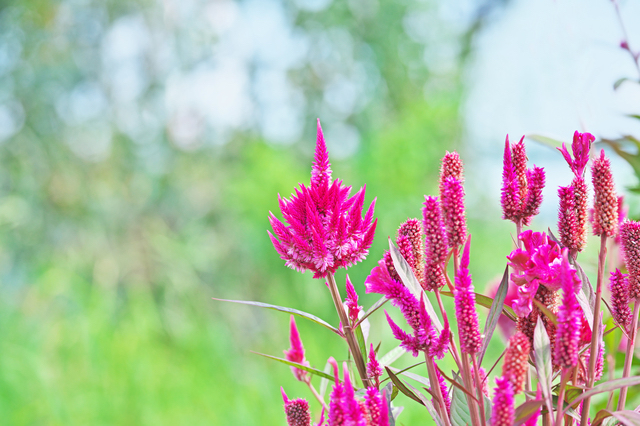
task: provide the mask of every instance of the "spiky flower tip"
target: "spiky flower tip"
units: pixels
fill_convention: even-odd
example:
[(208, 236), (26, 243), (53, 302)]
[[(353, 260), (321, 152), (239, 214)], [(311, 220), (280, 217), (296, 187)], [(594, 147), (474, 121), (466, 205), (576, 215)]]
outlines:
[(516, 223), (521, 220), (524, 225), (529, 225), (532, 217), (538, 214), (540, 205), (542, 201), (542, 190), (545, 184), (545, 169), (534, 166), (532, 170), (525, 167), (527, 160), (523, 136), (519, 142), (512, 146), (507, 135), (505, 145), (503, 161), (502, 188), (501, 202), (503, 213), (503, 219), (512, 221)]
[(366, 390), (364, 403), (366, 422), (366, 426), (389, 426), (389, 417), (388, 408), (384, 392), (381, 394), (375, 387), (370, 387)]
[(379, 385), (379, 377), (383, 375), (383, 370), (377, 359), (377, 355), (373, 347), (373, 344), (371, 344), (369, 354), (369, 360), (367, 364), (367, 377), (375, 383), (377, 388)]
[(283, 388), (281, 386), (281, 390), (284, 401), (284, 408), (288, 426), (310, 426), (311, 422), (311, 417), (308, 403), (306, 400), (302, 399), (289, 400)]
[(512, 426), (515, 422), (514, 392), (513, 387), (509, 379), (505, 377), (498, 377), (496, 380), (496, 385), (493, 404), (491, 423), (492, 426)]
[(519, 393), (524, 389), (524, 385), (526, 378), (526, 374), (528, 370), (528, 359), (531, 348), (530, 342), (526, 335), (521, 332), (516, 332), (509, 340), (508, 346), (506, 350), (503, 366), (503, 377), (508, 378), (513, 386), (515, 395)]
[(440, 204), (437, 197), (425, 196), (425, 200), (423, 210), (423, 228), (425, 236), (425, 257), (426, 263), (425, 274), (425, 278), (423, 287), (427, 290), (432, 290), (444, 286), (445, 282), (443, 271), (443, 265), (446, 259), (448, 252), (446, 238), (446, 231), (442, 220)]
[(558, 195), (560, 202), (558, 212), (558, 231), (561, 243), (571, 250), (578, 250), (582, 244), (582, 240), (578, 230), (578, 223), (576, 215), (575, 200), (574, 187), (570, 186), (568, 187), (559, 187), (558, 191)]
[(419, 282), (424, 281), (424, 247), (425, 245), (423, 237), (422, 223), (417, 219), (413, 218), (407, 220), (399, 227), (397, 241), (396, 241), (401, 252), (410, 265), (415, 275)]
[(629, 292), (629, 298), (635, 299), (640, 297), (640, 222), (628, 220), (622, 224), (620, 229), (621, 249), (625, 265), (629, 274), (628, 278)]
[(452, 177), (450, 177), (444, 180), (443, 191), (441, 194), (441, 205), (443, 220), (445, 226), (447, 238), (447, 242), (450, 248), (456, 248), (465, 243), (467, 232), (464, 203), (464, 198), (465, 194), (462, 182)]
[(342, 185), (342, 181), (336, 179), (331, 184), (331, 170), (323, 134), (318, 119), (318, 126), (316, 152), (311, 174), (311, 183), (308, 188), (301, 184), (289, 200), (279, 197), (279, 204), (285, 223), (276, 218), (271, 211), (269, 217), (274, 233), (268, 232), (274, 247), (287, 266), (302, 272), (309, 270), (314, 271), (314, 278), (322, 278), (342, 267), (346, 268), (364, 259), (373, 241), (377, 220), (373, 219), (375, 200), (372, 202), (363, 219), (362, 212), (366, 187), (361, 188), (356, 194), (350, 197), (351, 187)]
[(611, 171), (609, 159), (605, 157), (604, 150), (601, 150), (600, 157), (596, 158), (592, 165), (592, 181), (594, 188), (594, 211), (592, 224), (594, 235), (598, 236), (605, 235), (612, 238), (617, 232), (618, 216), (618, 205), (616, 192)]
[(458, 323), (460, 343), (462, 352), (473, 354), (477, 353), (480, 349), (482, 344), (482, 338), (479, 331), (478, 316), (475, 307), (475, 295), (469, 270), (469, 259), (470, 237), (465, 244), (458, 272), (455, 278), (455, 283), (454, 296), (455, 300), (456, 316)]
[[(290, 340), (291, 348), (284, 351), (285, 357), (288, 361), (295, 362), (307, 366), (311, 365), (305, 358), (304, 350), (295, 321), (294, 316), (290, 315)], [(307, 371), (299, 369), (295, 367), (291, 367), (294, 376), (298, 381), (306, 382), (310, 379), (309, 374)]]
[(451, 153), (447, 151), (444, 157), (442, 158), (441, 163), (439, 182), (439, 188), (441, 193), (443, 192), (444, 184), (447, 178), (452, 177), (462, 182), (464, 181), (464, 175), (463, 177), (464, 167), (462, 161), (457, 152), (451, 152)]
[(576, 177), (580, 177), (583, 176), (585, 168), (589, 160), (590, 145), (596, 139), (591, 133), (580, 133), (576, 131), (573, 136), (572, 149), (573, 157), (568, 151), (565, 144), (562, 144), (562, 148), (558, 148)]
[(347, 274), (346, 277), (346, 289), (347, 297), (345, 302), (348, 312), (349, 319), (353, 322), (357, 321), (359, 313), (362, 311), (362, 306), (358, 306), (358, 296)]
[(618, 268), (616, 271), (612, 272), (610, 278), (611, 302), (612, 313), (615, 320), (626, 330), (631, 322), (632, 317), (632, 313), (629, 305), (630, 301), (629, 294), (629, 287), (626, 274), (622, 274)]
[(558, 311), (557, 318), (558, 322), (554, 348), (554, 364), (566, 369), (576, 366), (578, 360), (581, 332), (581, 327), (582, 311), (577, 300), (576, 293), (581, 289), (581, 282), (575, 270), (569, 263), (567, 249), (563, 249), (563, 257), (560, 266), (560, 271), (559, 278), (563, 291), (563, 296), (562, 303)]

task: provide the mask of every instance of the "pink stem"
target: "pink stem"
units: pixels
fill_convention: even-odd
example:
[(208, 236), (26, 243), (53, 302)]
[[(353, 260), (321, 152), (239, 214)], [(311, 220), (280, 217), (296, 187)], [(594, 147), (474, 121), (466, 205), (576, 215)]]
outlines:
[[(634, 350), (637, 333), (637, 326), (640, 309), (640, 298), (635, 299), (635, 300), (632, 318), (630, 334), (627, 344), (625, 360), (623, 372), (623, 378), (629, 377), (634, 356), (633, 352)], [(622, 387), (620, 391), (617, 409), (619, 411), (623, 411), (626, 401), (627, 391), (627, 387)]]

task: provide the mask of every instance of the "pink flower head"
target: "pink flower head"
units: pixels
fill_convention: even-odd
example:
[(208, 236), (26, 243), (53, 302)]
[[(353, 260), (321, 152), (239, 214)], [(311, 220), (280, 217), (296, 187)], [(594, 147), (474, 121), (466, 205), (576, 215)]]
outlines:
[(286, 414), (287, 424), (289, 426), (310, 426), (311, 422), (311, 417), (308, 403), (306, 400), (302, 399), (289, 400), (283, 388), (281, 386), (281, 390), (284, 401), (284, 409)]
[(503, 178), (501, 201), (503, 213), (503, 219), (512, 221), (516, 223), (521, 220), (524, 225), (529, 225), (532, 217), (538, 214), (540, 205), (542, 201), (542, 193), (545, 183), (545, 174), (544, 169), (534, 165), (533, 169), (526, 169), (527, 160), (523, 136), (519, 142), (512, 146), (507, 135), (505, 143), (502, 180)]
[(528, 368), (528, 359), (531, 348), (529, 340), (522, 332), (518, 332), (509, 339), (508, 346), (505, 352), (505, 356), (503, 366), (503, 377), (508, 378), (513, 387), (515, 395), (524, 389), (524, 385)]
[(366, 392), (364, 404), (366, 412), (367, 426), (389, 426), (389, 416), (388, 409), (384, 392), (382, 394), (374, 387), (369, 387)]
[(581, 289), (581, 282), (575, 270), (569, 263), (567, 249), (564, 249), (562, 259), (559, 270), (560, 271), (559, 278), (563, 291), (563, 299), (557, 315), (558, 322), (554, 348), (554, 364), (566, 369), (573, 367), (577, 364), (578, 360), (581, 326), (581, 320), (583, 313), (577, 300), (576, 293)]
[(568, 187), (559, 187), (558, 191), (558, 195), (560, 202), (558, 213), (558, 229), (560, 240), (564, 246), (572, 250), (577, 250), (582, 244), (582, 239), (578, 231), (578, 226), (575, 205), (574, 187), (570, 186)]
[(441, 197), (442, 202), (441, 205), (443, 216), (443, 221), (445, 226), (448, 244), (450, 248), (455, 248), (465, 243), (467, 235), (466, 220), (465, 216), (464, 199), (465, 192), (461, 181), (449, 176), (444, 182)]
[(629, 296), (632, 300), (640, 297), (640, 222), (628, 220), (622, 224), (620, 229), (621, 249), (625, 265), (629, 274), (628, 278), (629, 292)]
[(505, 377), (497, 377), (496, 382), (495, 395), (493, 401), (493, 406), (491, 422), (491, 426), (512, 426), (515, 422), (514, 392), (513, 387), (509, 379)]
[(379, 387), (379, 377), (383, 375), (383, 370), (376, 357), (376, 353), (373, 347), (373, 344), (371, 344), (369, 354), (369, 361), (367, 364), (367, 375), (369, 379), (376, 383), (376, 388)]
[(443, 158), (442, 157), (441, 164), (439, 182), (439, 189), (441, 194), (444, 189), (444, 183), (448, 177), (452, 177), (462, 182), (464, 181), (463, 170), (464, 172), (464, 167), (462, 161), (457, 152), (448, 152), (448, 150)]
[(593, 230), (595, 235), (599, 236), (605, 234), (608, 238), (613, 236), (617, 233), (618, 215), (618, 202), (610, 166), (610, 160), (605, 157), (604, 150), (601, 150), (600, 157), (595, 159), (592, 165), (592, 180), (594, 188), (594, 210), (592, 222)]
[(619, 323), (622, 328), (626, 330), (631, 323), (632, 319), (632, 313), (629, 305), (630, 301), (629, 294), (629, 287), (627, 277), (627, 275), (621, 273), (619, 269), (616, 269), (616, 271), (611, 273), (610, 282), (612, 313), (615, 320)]
[(359, 313), (362, 311), (362, 306), (358, 306), (358, 296), (347, 274), (346, 279), (346, 287), (347, 297), (345, 301), (345, 305), (347, 306), (349, 319), (353, 322), (357, 321)]
[(469, 264), (469, 259), (470, 237), (465, 244), (458, 272), (455, 278), (455, 286), (454, 293), (456, 313), (458, 324), (461, 351), (466, 353), (473, 354), (477, 353), (480, 349), (482, 345), (482, 338), (479, 330), (478, 317), (475, 306), (475, 294), (471, 279), (471, 275), (468, 268)]
[(518, 286), (518, 297), (514, 302), (512, 306), (516, 314), (520, 317), (525, 317), (532, 311), (532, 301), (540, 284), (555, 292), (561, 287), (558, 279), (560, 263), (562, 259), (560, 247), (557, 243), (549, 239), (544, 232), (535, 232), (528, 230), (520, 234), (519, 239), (525, 244), (523, 249), (517, 248), (507, 256), (509, 266), (515, 271), (510, 275), (512, 282)]
[[(624, 195), (619, 195), (617, 201), (618, 199), (618, 229), (619, 231), (621, 226), (627, 218), (628, 214), (628, 206), (624, 204)], [(619, 246), (621, 243), (620, 233), (618, 232), (615, 237), (615, 243)]]
[(573, 154), (573, 158), (569, 153), (564, 143), (562, 145), (562, 149), (558, 148), (576, 177), (582, 177), (586, 166), (589, 160), (590, 145), (596, 139), (591, 133), (580, 133), (576, 131), (573, 137), (573, 141), (571, 146)]
[(377, 220), (373, 221), (374, 200), (362, 219), (362, 211), (365, 191), (364, 187), (350, 198), (351, 187), (342, 185), (342, 181), (336, 179), (331, 184), (331, 170), (322, 130), (318, 120), (318, 132), (315, 159), (312, 169), (310, 187), (301, 185), (289, 199), (279, 198), (279, 203), (286, 225), (270, 213), (269, 219), (275, 234), (269, 233), (272, 243), (282, 259), (286, 261), (286, 265), (301, 272), (308, 270), (314, 271), (314, 278), (324, 277), (342, 267), (348, 267), (364, 259), (373, 240)]
[(437, 197), (425, 197), (423, 212), (423, 226), (425, 237), (425, 254), (426, 264), (424, 286), (425, 290), (432, 290), (444, 286), (445, 282), (443, 271), (443, 265), (446, 259), (448, 252), (446, 238), (446, 232), (442, 220), (440, 205)]
[(417, 279), (421, 282), (424, 280), (424, 260), (423, 256), (424, 248), (422, 225), (418, 219), (408, 219), (399, 227), (397, 240), (398, 248), (411, 267)]
[[(293, 314), (292, 314), (290, 320), (290, 339), (291, 349), (284, 351), (285, 357), (288, 361), (295, 362), (309, 367), (309, 362), (305, 359), (304, 348), (299, 335)], [(308, 372), (294, 367), (290, 367), (296, 379), (303, 382), (307, 382), (310, 378)]]

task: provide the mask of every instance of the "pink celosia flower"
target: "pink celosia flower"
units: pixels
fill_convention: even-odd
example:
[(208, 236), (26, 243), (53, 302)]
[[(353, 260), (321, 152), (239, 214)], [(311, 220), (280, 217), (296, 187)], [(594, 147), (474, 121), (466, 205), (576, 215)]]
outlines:
[(375, 387), (369, 387), (365, 394), (365, 399), (364, 403), (366, 412), (366, 426), (389, 426), (389, 416), (388, 409), (384, 392), (381, 394)]
[(586, 165), (589, 160), (590, 145), (596, 139), (591, 133), (580, 133), (576, 131), (573, 138), (572, 146), (573, 159), (563, 142), (562, 148), (558, 148), (576, 177), (580, 177), (583, 176)]
[(478, 322), (478, 318), (475, 306), (475, 295), (469, 270), (469, 251), (471, 238), (469, 238), (465, 244), (458, 272), (455, 278), (455, 286), (454, 293), (456, 313), (458, 324), (461, 352), (472, 354), (478, 353), (482, 345), (482, 338), (479, 329)]
[(491, 424), (493, 426), (512, 426), (515, 422), (514, 391), (513, 386), (507, 377), (497, 377), (496, 382), (495, 395), (493, 401)]
[(621, 249), (623, 257), (628, 273), (629, 296), (632, 300), (640, 297), (640, 222), (627, 220), (622, 225), (619, 233), (621, 241)]
[(439, 182), (439, 190), (441, 194), (444, 189), (444, 183), (447, 178), (452, 177), (461, 182), (465, 181), (464, 180), (463, 172), (464, 170), (463, 164), (457, 152), (451, 152), (451, 153), (447, 151), (444, 157), (442, 158), (441, 163)]
[[(483, 367), (479, 367), (478, 372), (479, 377), (481, 384), (482, 393), (486, 396), (489, 397), (489, 390), (487, 378), (486, 371)], [(472, 375), (472, 380), (473, 388), (476, 389), (477, 385), (476, 387), (475, 375)]]
[(574, 205), (576, 218), (577, 222), (576, 223), (575, 240), (580, 243), (577, 249), (578, 251), (582, 251), (586, 247), (587, 241), (587, 231), (588, 209), (588, 188), (583, 176), (573, 178), (571, 185), (573, 187), (574, 197)]
[(378, 361), (376, 357), (376, 352), (374, 351), (373, 344), (371, 344), (369, 354), (369, 361), (367, 364), (367, 375), (369, 379), (376, 383), (376, 388), (379, 387), (380, 382), (379, 379), (383, 374), (383, 370)]
[(289, 400), (283, 388), (281, 388), (282, 395), (284, 400), (284, 409), (286, 414), (287, 424), (289, 426), (310, 426), (311, 422), (311, 417), (308, 403), (306, 400), (302, 399)]
[(519, 142), (512, 146), (507, 135), (505, 143), (503, 162), (503, 180), (501, 202), (503, 213), (503, 219), (515, 222), (521, 221), (525, 225), (529, 224), (533, 216), (538, 214), (540, 205), (542, 201), (542, 190), (545, 184), (545, 169), (534, 166), (532, 170), (526, 168), (526, 154), (523, 136)]
[(561, 260), (561, 251), (557, 243), (549, 239), (545, 233), (526, 230), (518, 238), (523, 242), (524, 248), (515, 249), (507, 258), (514, 271), (510, 276), (513, 283), (518, 284), (518, 297), (512, 306), (516, 314), (521, 317), (525, 317), (532, 311), (532, 301), (538, 289), (541, 284), (553, 291), (557, 291), (560, 287), (558, 277)]
[(629, 287), (626, 274), (622, 274), (618, 268), (616, 271), (611, 273), (610, 282), (612, 313), (615, 320), (619, 323), (622, 328), (626, 330), (631, 322), (632, 318), (632, 313), (629, 305), (630, 301), (629, 294)]
[[(408, 261), (417, 279), (421, 282), (424, 278), (424, 242), (422, 224), (418, 219), (412, 218), (406, 221), (399, 227), (398, 231), (397, 244), (406, 260)], [(404, 252), (409, 252), (410, 249), (411, 256), (410, 254), (411, 263)], [(401, 246), (407, 248), (402, 249)]]
[(311, 175), (311, 184), (308, 188), (301, 184), (289, 200), (279, 198), (280, 207), (287, 226), (270, 213), (269, 219), (275, 235), (268, 233), (275, 248), (288, 266), (299, 271), (312, 270), (316, 279), (335, 272), (338, 268), (350, 266), (364, 259), (373, 240), (377, 220), (373, 221), (374, 199), (364, 218), (361, 218), (365, 187), (349, 198), (351, 187), (345, 187), (340, 180), (331, 181), (331, 169), (322, 131), (318, 120), (318, 130), (316, 152)]
[(424, 286), (425, 290), (431, 290), (442, 287), (446, 283), (443, 272), (443, 265), (446, 259), (448, 251), (447, 249), (446, 234), (442, 219), (440, 205), (437, 197), (427, 197), (426, 195), (423, 210), (423, 227), (425, 235), (425, 254), (426, 264)]
[(523, 333), (518, 332), (509, 339), (508, 346), (505, 352), (503, 367), (503, 377), (507, 378), (513, 386), (514, 392), (516, 395), (523, 390), (526, 378), (526, 374), (528, 370), (528, 359), (531, 348), (529, 340)]
[(349, 319), (353, 322), (357, 321), (359, 313), (362, 311), (362, 306), (358, 306), (358, 296), (347, 274), (346, 279), (346, 289), (347, 297), (345, 301), (345, 304), (348, 310)]
[[(618, 231), (622, 225), (627, 218), (628, 214), (628, 206), (624, 205), (624, 195), (619, 195), (617, 200), (618, 202)], [(617, 232), (615, 236), (615, 242), (618, 246), (621, 244), (620, 233), (621, 232)]]
[[(284, 351), (285, 357), (288, 361), (295, 362), (307, 366), (311, 364), (305, 359), (304, 350), (295, 321), (294, 316), (291, 314), (290, 321), (290, 339), (291, 349)], [(294, 367), (290, 367), (296, 379), (303, 382), (307, 382), (310, 378), (308, 372)]]
[(582, 311), (577, 300), (576, 293), (581, 289), (581, 283), (574, 268), (569, 264), (567, 249), (563, 249), (563, 257), (560, 266), (559, 280), (563, 290), (563, 299), (558, 312), (557, 318), (558, 322), (554, 350), (554, 364), (566, 369), (573, 367), (577, 364), (578, 360)]
[(613, 236), (617, 233), (618, 213), (618, 205), (617, 196), (610, 167), (609, 159), (605, 157), (604, 150), (601, 150), (600, 157), (596, 158), (592, 165), (592, 180), (594, 188), (594, 209), (592, 226), (595, 235), (599, 236), (605, 234), (608, 238)]
[(465, 243), (467, 235), (464, 201), (464, 190), (462, 182), (452, 177), (448, 177), (444, 182), (443, 187), (443, 191), (441, 194), (441, 205), (443, 220), (445, 226), (447, 238), (447, 242), (450, 248), (455, 248)]
[(576, 210), (575, 205), (575, 195), (573, 186), (567, 187), (559, 187), (558, 191), (558, 195), (560, 202), (558, 213), (558, 230), (561, 243), (566, 247), (573, 251), (579, 250), (583, 244), (582, 236), (579, 230)]

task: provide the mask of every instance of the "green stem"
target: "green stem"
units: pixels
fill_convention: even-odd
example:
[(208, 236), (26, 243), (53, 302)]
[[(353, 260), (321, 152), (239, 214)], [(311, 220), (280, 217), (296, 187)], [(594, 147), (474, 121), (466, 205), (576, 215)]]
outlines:
[(479, 367), (477, 361), (476, 354), (469, 354), (472, 360), (475, 378), (476, 389), (477, 391), (477, 395), (479, 403), (480, 419), (482, 426), (486, 426), (486, 423), (484, 407), (484, 395), (482, 389), (483, 384), (479, 372)]
[(560, 388), (558, 396), (558, 402), (555, 426), (561, 426), (562, 419), (563, 415), (564, 402), (564, 398), (566, 386), (569, 375), (570, 369), (563, 369), (561, 379)]

